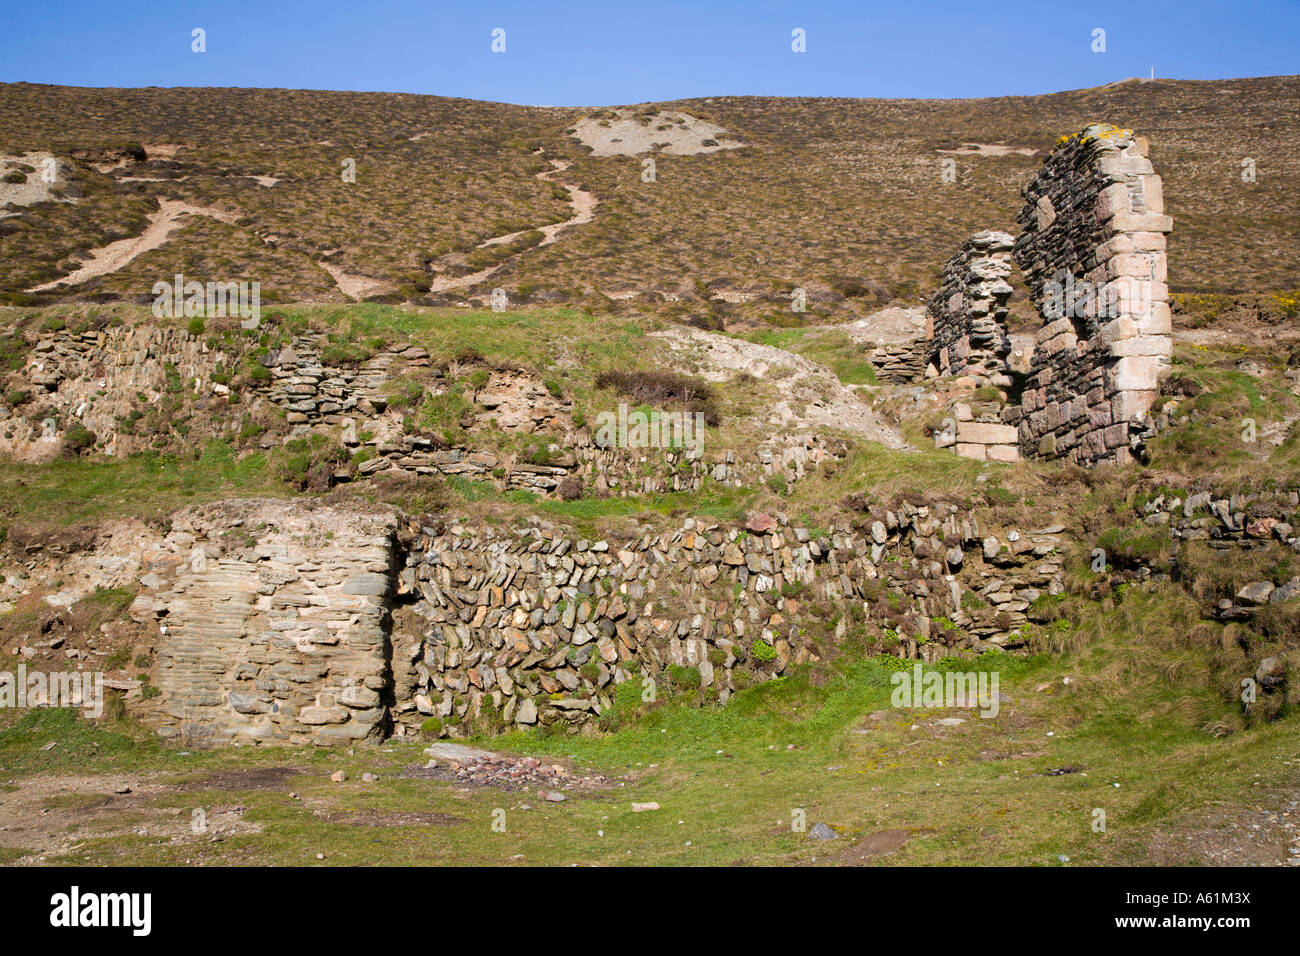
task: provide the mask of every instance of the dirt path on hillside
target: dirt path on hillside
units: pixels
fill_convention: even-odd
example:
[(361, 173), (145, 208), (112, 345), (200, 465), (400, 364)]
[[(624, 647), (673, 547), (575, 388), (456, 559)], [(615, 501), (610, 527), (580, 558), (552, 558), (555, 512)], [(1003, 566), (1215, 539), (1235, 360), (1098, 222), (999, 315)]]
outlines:
[(31, 293), (51, 290), (62, 284), (74, 286), (96, 277), (118, 271), (141, 255), (164, 244), (174, 230), (180, 227), (182, 217), (190, 215), (203, 215), (231, 224), (235, 219), (234, 215), (176, 200), (161, 200), (159, 210), (151, 215), (146, 229), (139, 236), (116, 241), (91, 252), (91, 260), (70, 275), (25, 290)]
[[(570, 227), (591, 222), (599, 202), (595, 195), (576, 186), (561, 183), (563, 187), (569, 194), (569, 202), (574, 215), (562, 222), (536, 227), (545, 237), (535, 248), (540, 248), (556, 242), (562, 231)], [(440, 276), (434, 278), (430, 290), (435, 293), (469, 288), (483, 281), (502, 269), (517, 257), (513, 256), (500, 263), (468, 275), (458, 277)], [(567, 161), (551, 159), (552, 169), (538, 174), (536, 178), (543, 181), (554, 182), (554, 177), (566, 171), (572, 165)], [(523, 230), (489, 239), (475, 247), (480, 249), (507, 243), (533, 230)]]
[[(540, 248), (554, 243), (566, 228), (591, 222), (599, 202), (595, 195), (576, 186), (560, 183), (568, 193), (573, 215), (564, 221), (536, 227), (543, 235), (543, 240), (529, 249)], [(392, 288), (386, 281), (348, 272), (334, 265), (318, 260), (318, 265), (330, 274), (339, 290), (351, 299), (356, 300)], [(516, 255), (490, 267), (462, 276), (434, 276), (429, 292), (437, 293), (471, 288), (501, 270), (518, 256)], [(528, 229), (493, 237), (478, 244), (475, 250), (506, 244), (534, 230)], [(537, 174), (536, 179), (549, 182), (569, 168), (571, 163), (562, 160), (550, 159), (552, 169)]]

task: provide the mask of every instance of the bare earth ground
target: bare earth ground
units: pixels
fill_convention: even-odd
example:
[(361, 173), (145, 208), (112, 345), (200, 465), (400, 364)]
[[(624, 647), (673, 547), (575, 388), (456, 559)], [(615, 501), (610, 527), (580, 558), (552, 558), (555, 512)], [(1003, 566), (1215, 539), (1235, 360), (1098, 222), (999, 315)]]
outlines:
[(233, 222), (236, 217), (231, 214), (174, 200), (162, 200), (158, 211), (151, 216), (148, 226), (141, 235), (117, 241), (90, 252), (90, 261), (72, 274), (32, 288), (28, 292), (40, 292), (62, 285), (75, 286), (93, 278), (115, 272), (145, 253), (163, 245), (182, 224), (185, 216), (208, 216), (226, 223)]
[(618, 118), (587, 117), (574, 124), (574, 135), (598, 157), (619, 156), (634, 156), (650, 152), (659, 152), (671, 155), (694, 155), (743, 147), (724, 128), (681, 111), (661, 111), (648, 115), (634, 116), (630, 110), (612, 111)]

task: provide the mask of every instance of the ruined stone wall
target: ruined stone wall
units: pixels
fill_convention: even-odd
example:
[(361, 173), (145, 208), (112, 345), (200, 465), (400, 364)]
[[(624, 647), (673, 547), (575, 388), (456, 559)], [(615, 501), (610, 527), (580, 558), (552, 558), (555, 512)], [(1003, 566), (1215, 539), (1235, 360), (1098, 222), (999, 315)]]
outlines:
[(1011, 350), (1006, 324), (1007, 302), (1013, 291), (1007, 280), (1011, 273), (1012, 236), (1002, 232), (982, 231), (971, 236), (962, 247), (944, 266), (940, 287), (928, 301), (925, 364), (940, 376), (969, 376), (1008, 386), (1007, 357)]
[(149, 709), (149, 717), (166, 736), (188, 735), (199, 740), (257, 742), (273, 740), (329, 744), (387, 734), (387, 695), (391, 693), (389, 636), (396, 519), (392, 513), (354, 509), (314, 509), (308, 503), (244, 502), (235, 505), (217, 504), (178, 514), (157, 552), (146, 555), (141, 591), (130, 611), (135, 620), (158, 624), (157, 663), (153, 684), (162, 692)]
[(142, 717), (166, 734), (218, 741), (327, 743), (430, 730), (446, 735), (552, 723), (577, 726), (609, 710), (617, 683), (652, 678), (665, 693), (683, 678), (716, 701), (799, 663), (824, 658), (847, 633), (870, 626), (886, 635), (883, 651), (933, 660), (959, 650), (1015, 645), (1036, 597), (1062, 590), (1059, 527), (983, 535), (977, 516), (951, 506), (875, 508), (854, 523), (820, 530), (791, 525), (781, 516), (754, 515), (744, 527), (687, 519), (679, 528), (622, 540), (590, 540), (545, 523), (513, 530), (457, 523), (429, 525), (393, 512), (313, 507), (310, 502), (232, 501), (179, 514), (156, 554), (150, 554), (132, 616), (156, 627), (158, 698), (138, 702)]
[[(241, 414), (272, 407), (282, 412), (288, 438), (324, 431), (355, 455), (355, 467), (339, 469), (338, 481), (381, 474), (440, 475), (498, 483), (502, 489), (553, 495), (566, 477), (579, 477), (591, 494), (620, 496), (699, 489), (706, 480), (734, 487), (757, 485), (777, 473), (794, 482), (822, 463), (844, 456), (843, 442), (812, 433), (779, 434), (758, 447), (752, 459), (727, 451), (601, 448), (589, 430), (572, 425), (570, 401), (553, 395), (533, 375), (512, 369), (488, 369), (486, 383), (472, 394), (477, 425), (509, 431), (552, 435), (557, 448), (545, 463), (522, 461), (489, 448), (445, 444), (429, 436), (406, 432), (402, 417), (411, 412), (391, 407), (391, 395), (403, 381), (436, 394), (451, 387), (447, 376), (421, 347), (403, 344), (384, 349), (355, 366), (332, 365), (322, 359), (323, 337), (315, 331), (296, 336), (283, 348), (257, 351), (214, 348), (209, 336), (175, 328), (114, 326), (82, 332), (63, 330), (43, 333), (34, 345), (22, 373), (33, 399), (20, 407), (0, 406), (0, 452), (26, 461), (46, 461), (60, 454), (70, 427), (78, 423), (99, 438), (102, 453), (117, 457), (152, 448), (156, 435), (129, 426), (131, 416), (174, 400), (177, 418), (199, 416), (236, 396)], [(271, 438), (262, 438), (261, 448), (271, 447)], [(250, 376), (250, 365), (262, 370)]]
[(1022, 229), (1013, 252), (1043, 318), (1021, 407), (1008, 415), (1008, 423), (1018, 425), (1021, 452), (1029, 457), (1068, 458), (1082, 464), (1129, 461), (1142, 450), (1135, 436), (1155, 400), (1171, 354), (1171, 324), (1166, 281), (1165, 237), (1173, 221), (1163, 213), (1161, 182), (1148, 158), (1146, 143), (1128, 130), (1094, 124), (1058, 143), (1028, 188), (1018, 222)]
[[(69, 423), (74, 421), (105, 440), (105, 454), (122, 455), (147, 447), (148, 439), (127, 435), (121, 423), (138, 407), (155, 403), (171, 390), (196, 380), (203, 383), (200, 399), (211, 395), (211, 376), (217, 367), (230, 364), (231, 356), (209, 347), (206, 341), (181, 329), (121, 326), (81, 332), (62, 331), (45, 333), (34, 343), (23, 371), (33, 401), (28, 405), (0, 410), (0, 451), (24, 460), (43, 461), (58, 455)], [(30, 413), (35, 406), (58, 413), (50, 421)]]
[(505, 724), (580, 723), (612, 707), (615, 684), (649, 678), (671, 687), (673, 667), (694, 669), (700, 687), (720, 701), (753, 682), (777, 676), (792, 665), (821, 659), (848, 630), (846, 609), (865, 606), (900, 635), (899, 652), (935, 659), (962, 647), (977, 649), (1006, 644), (1038, 594), (1061, 589), (1054, 528), (1037, 535), (982, 539), (976, 517), (953, 510), (902, 506), (856, 528), (845, 526), (818, 533), (762, 514), (742, 528), (689, 519), (677, 530), (619, 543), (576, 539), (563, 529), (536, 527), (513, 533), (453, 526), (441, 534), (422, 534), (409, 549), (400, 587), (421, 595), (415, 609), (424, 626), (393, 642), (398, 725), (410, 733), (431, 717), (457, 724), (491, 715)]
[[(133, 618), (152, 627), (157, 697), (144, 699), (137, 684), (127, 703), (162, 734), (202, 742), (332, 743), (424, 732), (453, 736), (540, 724), (578, 727), (608, 711), (620, 682), (653, 680), (662, 694), (688, 685), (713, 701), (832, 653), (843, 638), (882, 633), (879, 651), (933, 661), (953, 653), (1020, 645), (1039, 596), (1062, 593), (1063, 527), (985, 529), (977, 514), (950, 505), (875, 507), (859, 513), (853, 522), (816, 530), (760, 513), (741, 526), (693, 519), (628, 538), (591, 539), (545, 522), (514, 530), (460, 521), (419, 520), (390, 511), (317, 506), (307, 501), (230, 501), (177, 514), (168, 533), (146, 546)], [(1166, 530), (1176, 546), (1199, 540), (1211, 548), (1300, 552), (1296, 489), (1249, 495), (1167, 490), (1138, 509), (1147, 526)], [(1300, 576), (1287, 581), (1253, 580), (1204, 610), (1206, 617), (1237, 621), (1300, 595)]]
[(913, 341), (880, 345), (873, 348), (867, 354), (868, 360), (876, 370), (879, 381), (890, 384), (907, 384), (922, 381), (926, 367), (926, 343), (920, 339)]

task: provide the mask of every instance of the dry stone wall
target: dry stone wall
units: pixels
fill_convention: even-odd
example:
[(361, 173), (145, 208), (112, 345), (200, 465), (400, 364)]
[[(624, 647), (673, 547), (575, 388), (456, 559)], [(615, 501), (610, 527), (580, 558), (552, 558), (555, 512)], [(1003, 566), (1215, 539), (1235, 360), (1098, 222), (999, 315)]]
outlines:
[[(229, 354), (210, 348), (206, 341), (181, 329), (124, 326), (79, 332), (64, 331), (45, 333), (33, 344), (23, 372), (33, 402), (20, 408), (5, 407), (0, 413), (0, 451), (21, 460), (42, 461), (55, 457), (62, 448), (68, 425), (73, 421), (105, 440), (105, 453), (123, 456), (148, 446), (147, 437), (131, 435), (122, 423), (140, 406), (154, 404), (164, 395), (191, 381), (202, 382), (200, 398), (210, 396), (212, 372), (231, 361)], [(33, 416), (29, 410), (35, 405), (54, 414)]]
[(943, 376), (968, 376), (1008, 386), (1007, 361), (1011, 348), (1006, 326), (1007, 304), (1013, 290), (1007, 280), (1011, 273), (1012, 236), (1002, 232), (984, 231), (972, 235), (944, 266), (940, 288), (930, 299), (927, 309), (926, 349), (925, 362), (931, 372)]
[(924, 341), (918, 339), (914, 341), (884, 344), (874, 347), (867, 355), (868, 360), (876, 370), (879, 381), (890, 384), (908, 384), (920, 381), (923, 377), (926, 366), (926, 351)]
[[(410, 544), (400, 588), (419, 595), (414, 614), (423, 625), (394, 642), (398, 732), (411, 732), (431, 718), (459, 724), (483, 718), (502, 724), (581, 723), (610, 709), (616, 684), (651, 679), (671, 687), (674, 667), (692, 671), (690, 680), (721, 701), (752, 682), (777, 676), (792, 665), (820, 659), (848, 630), (846, 610), (862, 607), (866, 616), (889, 615), (898, 652), (935, 659), (962, 647), (978, 649), (1014, 643), (1032, 602), (1042, 594), (1060, 592), (1057, 528), (1001, 539), (980, 537), (979, 521), (970, 513), (905, 505), (895, 511), (882, 509), (861, 528), (839, 527), (820, 532), (789, 524), (783, 517), (757, 516), (743, 528), (689, 519), (677, 530), (619, 543), (576, 538), (563, 529), (538, 526), (508, 533), (453, 525), (440, 534), (427, 528)], [(825, 631), (827, 612), (841, 624)]]
[(158, 697), (135, 704), (162, 734), (220, 742), (338, 742), (420, 732), (448, 735), (540, 724), (578, 727), (608, 711), (620, 682), (653, 680), (662, 691), (687, 685), (716, 700), (805, 661), (820, 660), (851, 632), (874, 629), (885, 652), (933, 660), (956, 651), (1017, 645), (1036, 598), (1061, 591), (1060, 527), (989, 535), (974, 514), (951, 505), (873, 507), (852, 524), (813, 530), (761, 513), (741, 527), (687, 518), (680, 527), (620, 540), (587, 540), (567, 529), (539, 523), (519, 529), (423, 521), (380, 509), (313, 507), (309, 502), (233, 501), (181, 513), (155, 553), (148, 553), (133, 618), (156, 628)]
[(1166, 237), (1173, 223), (1164, 213), (1161, 181), (1148, 158), (1146, 142), (1129, 131), (1106, 125), (1093, 125), (1059, 142), (1025, 192), (1025, 203), (1017, 219), (1022, 230), (1013, 252), (1043, 317), (1021, 408), (1008, 415), (1008, 422), (1018, 426), (1021, 452), (1030, 457), (1067, 457), (1079, 463), (1125, 462), (1141, 456), (1140, 424), (1156, 400), (1161, 378), (1167, 373), (1171, 351), (1171, 321), (1166, 280)]

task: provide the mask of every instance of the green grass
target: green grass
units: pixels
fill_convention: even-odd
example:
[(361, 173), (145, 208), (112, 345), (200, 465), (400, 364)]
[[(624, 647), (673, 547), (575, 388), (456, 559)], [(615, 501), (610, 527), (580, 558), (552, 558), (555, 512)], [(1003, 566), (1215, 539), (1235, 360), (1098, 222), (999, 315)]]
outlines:
[[(0, 729), (0, 763), (8, 773), (25, 774), (56, 770), (69, 771), (92, 769), (96, 771), (129, 770), (155, 766), (166, 757), (166, 753), (153, 736), (137, 724), (123, 719), (106, 719), (97, 723), (82, 718), (74, 708), (30, 709)], [(48, 750), (42, 749), (54, 740), (57, 745)]]
[[(1062, 854), (1074, 864), (1142, 864), (1155, 832), (1197, 832), (1207, 807), (1254, 807), (1272, 790), (1300, 786), (1292, 744), (1300, 716), (1246, 726), (1206, 679), (1206, 646), (1180, 637), (1178, 614), (1166, 614), (1173, 590), (1156, 588), (1095, 612), (1081, 625), (1090, 638), (1066, 654), (1021, 656), (993, 653), (975, 661), (951, 660), (945, 668), (997, 671), (1004, 700), (997, 718), (985, 720), (971, 712), (891, 707), (892, 674), (914, 662), (851, 657), (797, 668), (789, 676), (737, 693), (727, 705), (702, 705), (690, 689), (641, 706), (636, 682), (625, 686), (615, 732), (597, 737), (514, 733), (485, 742), (495, 749), (561, 759), (579, 773), (602, 773), (614, 782), (607, 790), (569, 791), (566, 803), (548, 804), (533, 794), (397, 777), (399, 769), (422, 762), (421, 744), (395, 742), (347, 753), (276, 747), (185, 756), (162, 746), (131, 747), (129, 735), (96, 730), (71, 716), (31, 715), (0, 735), (0, 758), (21, 775), (46, 769), (32, 750), (50, 739), (68, 740), (83, 772), (153, 765), (159, 772), (150, 782), (174, 784), (151, 801), (158, 812), (239, 804), (261, 832), (228, 836), (217, 844), (85, 834), (84, 847), (50, 862), (108, 864), (246, 863), (251, 865), (324, 864), (750, 864), (824, 862), (877, 830), (906, 830), (912, 838), (884, 863), (1058, 865)], [(207, 784), (210, 772), (287, 766), (297, 773), (269, 790)], [(415, 812), (446, 814), (452, 820), (363, 826), (325, 820), (327, 814)], [(825, 821), (845, 838), (826, 845), (791, 830), (792, 813), (801, 808), (811, 824)], [(1206, 718), (1234, 727), (1226, 739), (1207, 733)], [(1093, 808), (1106, 810), (1107, 832), (1092, 832)], [(660, 811), (632, 813), (632, 802), (659, 802)], [(956, 714), (967, 719), (957, 727), (941, 727), (935, 720)], [(506, 832), (492, 831), (495, 811), (505, 811)], [(326, 780), (334, 768), (349, 772), (344, 785)], [(359, 781), (366, 770), (380, 775), (375, 785)]]
[(257, 452), (241, 456), (223, 442), (211, 441), (203, 449), (197, 459), (145, 453), (122, 459), (86, 458), (59, 460), (43, 465), (0, 463), (0, 489), (4, 502), (4, 512), (10, 519), (47, 521), (66, 525), (121, 515), (162, 516), (188, 504), (234, 494), (281, 495), (289, 491), (268, 469), (268, 455)]

